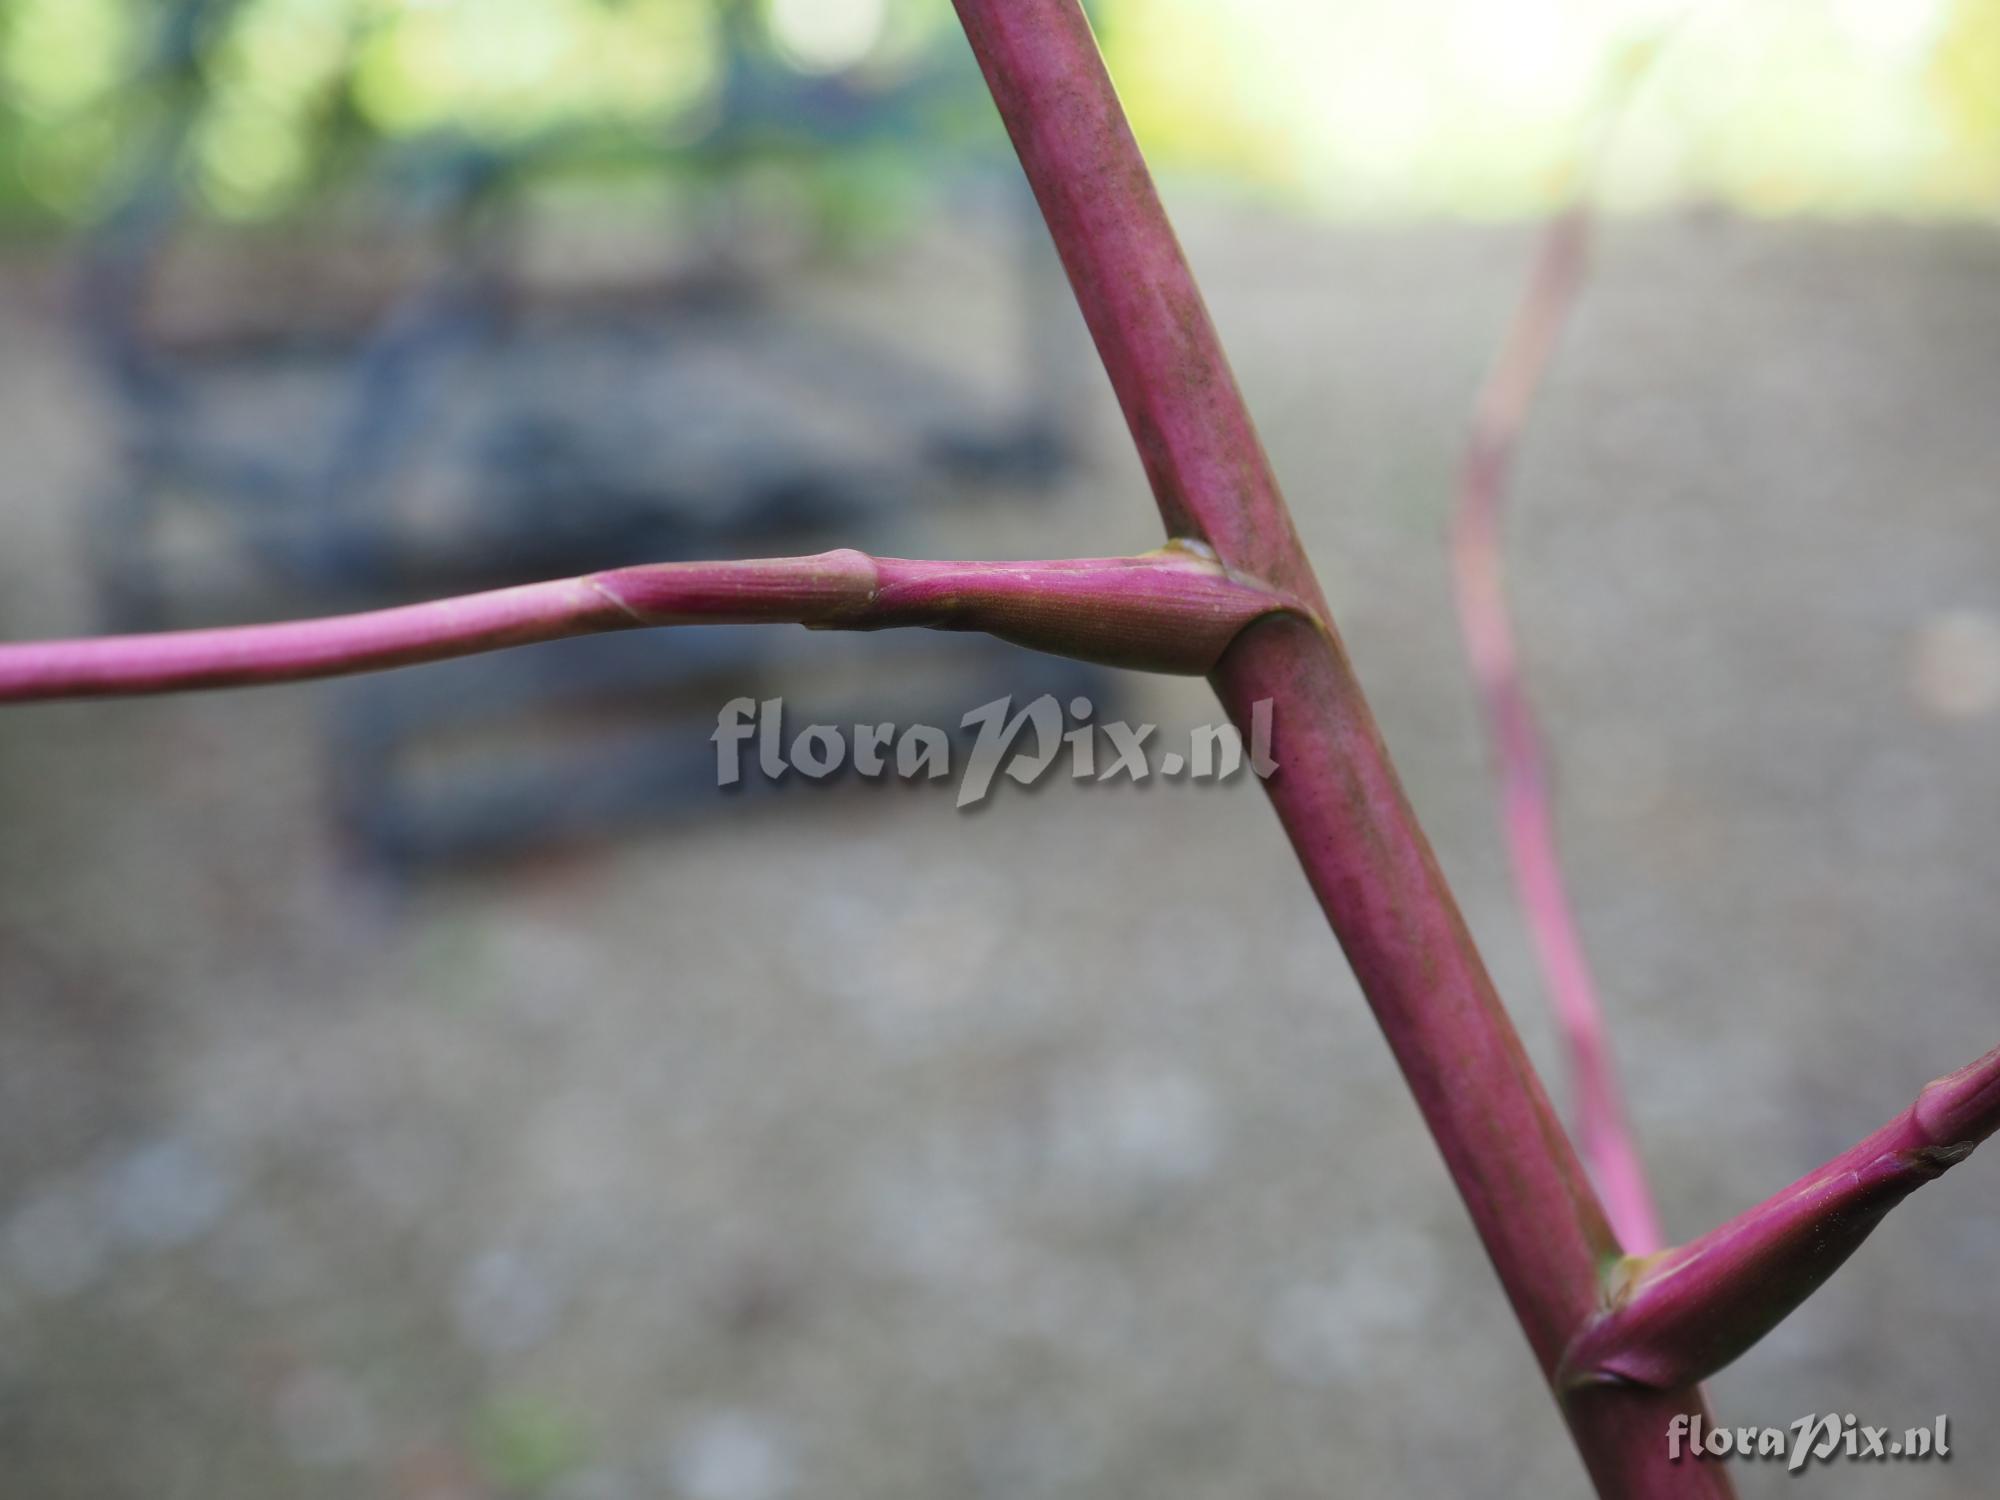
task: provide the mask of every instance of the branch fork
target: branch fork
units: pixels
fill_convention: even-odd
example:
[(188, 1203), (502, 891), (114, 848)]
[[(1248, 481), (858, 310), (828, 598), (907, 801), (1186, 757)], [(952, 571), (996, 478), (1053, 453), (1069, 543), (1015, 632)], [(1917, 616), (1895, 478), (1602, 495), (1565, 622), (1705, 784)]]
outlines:
[(1606, 1382), (1666, 1389), (1699, 1381), (1732, 1362), (1786, 1317), (1848, 1259), (1894, 1206), (1965, 1158), (2000, 1126), (2000, 1048), (1928, 1085), (1906, 1111), (1840, 1155), (1755, 1207), (1689, 1243), (1656, 1255), (1623, 1259), (1612, 1272), (1608, 1306), (1581, 1331), (1563, 1359), (1558, 1383), (1566, 1390)]
[(928, 628), (981, 631), (1039, 650), (1143, 670), (1206, 675), (1240, 727), (1268, 700), (1284, 712), (1292, 751), (1265, 788), (1389, 1043), (1601, 1494), (1628, 1500), (1723, 1500), (1731, 1486), (1719, 1465), (1669, 1465), (1663, 1440), (1671, 1425), (1706, 1416), (1697, 1382), (1747, 1349), (1839, 1267), (1894, 1204), (1962, 1159), (2000, 1124), (2000, 1050), (1926, 1088), (1903, 1114), (1790, 1188), (1687, 1245), (1655, 1254), (1619, 1255), (1649, 1242), (1651, 1209), (1598, 1034), (1596, 1002), (1553, 870), (1553, 837), (1502, 591), (1495, 530), (1509, 452), (1582, 262), (1582, 217), (1558, 225), (1534, 296), (1489, 387), (1468, 459), (1459, 558), (1469, 640), (1508, 763), (1513, 837), (1582, 1076), (1602, 1086), (1586, 1093), (1582, 1135), (1612, 1204), (1609, 1219), (1514, 1030), (1399, 783), (1196, 286), (1122, 111), (1078, 0), (953, 0), (1049, 226), (1172, 536), (1187, 538), (1140, 557), (1013, 563), (923, 562), (841, 550), (803, 558), (647, 565), (334, 619), (142, 636), (0, 645), (0, 703), (276, 682), (382, 668), (603, 631), (690, 624), (787, 621), (821, 629)]

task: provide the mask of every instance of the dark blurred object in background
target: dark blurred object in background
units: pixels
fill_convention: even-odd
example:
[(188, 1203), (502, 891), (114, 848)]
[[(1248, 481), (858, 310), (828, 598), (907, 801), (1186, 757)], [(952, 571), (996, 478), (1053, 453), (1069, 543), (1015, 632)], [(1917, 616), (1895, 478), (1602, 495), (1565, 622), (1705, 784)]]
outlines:
[[(90, 540), (108, 629), (153, 629), (256, 613), (318, 613), (652, 560), (803, 553), (837, 545), (922, 553), (926, 510), (995, 497), (1034, 499), (1069, 462), (1059, 336), (1074, 320), (1026, 194), (978, 160), (934, 144), (970, 80), (963, 69), (914, 63), (903, 74), (815, 76), (788, 65), (749, 6), (723, 8), (718, 84), (699, 125), (569, 122), (503, 142), (446, 130), (405, 140), (347, 140), (337, 195), (247, 235), (189, 221), (211, 71), (242, 0), (181, 0), (165, 9), (130, 92), (155, 104), (122, 193), (82, 250), (78, 323), (122, 426), (126, 480), (91, 509)], [(713, 806), (708, 736), (722, 676), (786, 693), (789, 633), (718, 630), (691, 640), (582, 640), (399, 680), (360, 680), (338, 693), (331, 737), (343, 820), (371, 854), (404, 864), (617, 824), (638, 808)], [(1000, 392), (819, 310), (793, 288), (819, 264), (863, 254), (850, 195), (811, 180), (818, 167), (859, 153), (899, 156), (911, 191), (952, 200), (959, 227), (1016, 259), (1021, 337), (1014, 389)], [(465, 726), (615, 708), (621, 698), (640, 706), (652, 730), (606, 758), (578, 729), (500, 774), (468, 762), (421, 796), (398, 772), (414, 742)], [(1103, 678), (968, 641), (941, 648), (992, 696), (1096, 688)], [(579, 191), (639, 202), (626, 224), (566, 238)], [(970, 700), (953, 684), (912, 718), (952, 723)]]

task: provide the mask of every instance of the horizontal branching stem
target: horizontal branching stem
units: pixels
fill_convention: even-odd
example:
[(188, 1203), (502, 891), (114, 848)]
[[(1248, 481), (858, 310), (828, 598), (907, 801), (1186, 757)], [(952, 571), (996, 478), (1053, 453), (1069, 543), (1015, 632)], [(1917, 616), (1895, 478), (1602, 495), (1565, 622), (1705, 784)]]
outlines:
[(1290, 598), (1222, 566), (1194, 545), (1173, 544), (1139, 557), (1036, 562), (943, 562), (874, 557), (848, 549), (799, 558), (651, 564), (359, 614), (272, 624), (0, 645), (0, 703), (266, 684), (383, 669), (605, 631), (657, 626), (765, 622), (862, 631), (903, 625), (982, 632), (1038, 650), (1123, 667), (1193, 676), (1208, 672), (1242, 628), (1267, 614), (1303, 612)]

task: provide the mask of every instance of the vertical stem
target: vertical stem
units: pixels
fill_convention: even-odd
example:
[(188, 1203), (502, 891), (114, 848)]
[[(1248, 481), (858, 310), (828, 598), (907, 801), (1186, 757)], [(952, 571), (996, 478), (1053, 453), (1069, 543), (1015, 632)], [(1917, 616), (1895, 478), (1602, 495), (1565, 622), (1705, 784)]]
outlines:
[(1585, 274), (1591, 220), (1581, 204), (1554, 219), (1542, 238), (1530, 284), (1479, 397), (1463, 467), (1452, 540), (1458, 611), (1499, 774), (1503, 829), (1525, 918), (1538, 956), (1548, 995), (1568, 1052), (1576, 1139), (1615, 1229), (1628, 1254), (1653, 1254), (1665, 1243), (1604, 1028), (1602, 1006), (1563, 877), (1539, 731), (1525, 686), (1505, 584), (1501, 521), (1517, 441)]
[[(1546, 1378), (1599, 1302), (1600, 1269), (1619, 1252), (1602, 1210), (1503, 1009), (1401, 788), (1344, 651), (1330, 625), (1276, 619), (1247, 629), (1210, 677), (1233, 718), (1247, 728), (1254, 703), (1272, 701), (1280, 769), (1265, 785), (1469, 1210)], [(1260, 576), (1328, 618), (1325, 603), (1208, 315), (1076, 0), (953, 0), (1039, 202), (1135, 440), (1169, 533), (1206, 540), (1226, 563)], [(1700, 1410), (1700, 1393), (1601, 1388), (1565, 1405), (1570, 1427), (1601, 1494), (1631, 1497), (1727, 1496), (1729, 1483), (1717, 1465), (1667, 1463), (1663, 1439), (1673, 1414)]]

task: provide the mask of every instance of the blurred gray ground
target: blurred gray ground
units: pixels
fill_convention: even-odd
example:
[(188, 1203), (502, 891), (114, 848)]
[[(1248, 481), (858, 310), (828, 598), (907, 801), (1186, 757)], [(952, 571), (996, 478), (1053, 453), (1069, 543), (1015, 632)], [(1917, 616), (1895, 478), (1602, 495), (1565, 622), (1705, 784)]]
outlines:
[[(550, 1500), (1021, 1497), (1581, 1496), (1582, 1478), (1446, 1179), (1256, 787), (1012, 787), (972, 817), (940, 797), (827, 793), (719, 803), (708, 821), (391, 894), (354, 880), (324, 831), (316, 687), (250, 695), (9, 711), (0, 720), (0, 1452), (20, 1497), (535, 1496)], [(1841, 1148), (1995, 1040), (2000, 983), (2000, 240), (1977, 230), (1776, 227), (1697, 219), (1614, 229), (1522, 461), (1511, 549), (1528, 658), (1555, 745), (1566, 857), (1671, 1230), (1697, 1232)], [(1525, 268), (1526, 230), (1331, 231), (1192, 196), (1180, 206), (1196, 263), (1419, 809), (1539, 1061), (1552, 1062), (1549, 1030), (1508, 884), (1449, 600), (1442, 531), (1464, 413)], [(1834, 1409), (1897, 1428), (1952, 1414), (1951, 1464), (1819, 1470), (1815, 1496), (1987, 1496), (2000, 1450), (2000, 1151), (1913, 1199), (1805, 1312), (1714, 1384), (1726, 1420), (1771, 1425)], [(0, 292), (0, 631), (12, 638), (89, 628), (73, 516), (107, 462), (101, 415), (54, 325), (46, 267), (17, 262)], [(969, 553), (1095, 552), (1151, 545), (1156, 523), (1101, 380), (1091, 379), (1096, 458), (1061, 511), (974, 515), (948, 541)], [(1006, 332), (998, 285), (964, 285), (951, 257), (920, 250), (799, 294), (943, 351), (976, 349)], [(1144, 684), (1134, 711), (1183, 727), (1207, 716), (1200, 684)], [(1770, 1466), (1739, 1471), (1747, 1496), (1795, 1492)]]

